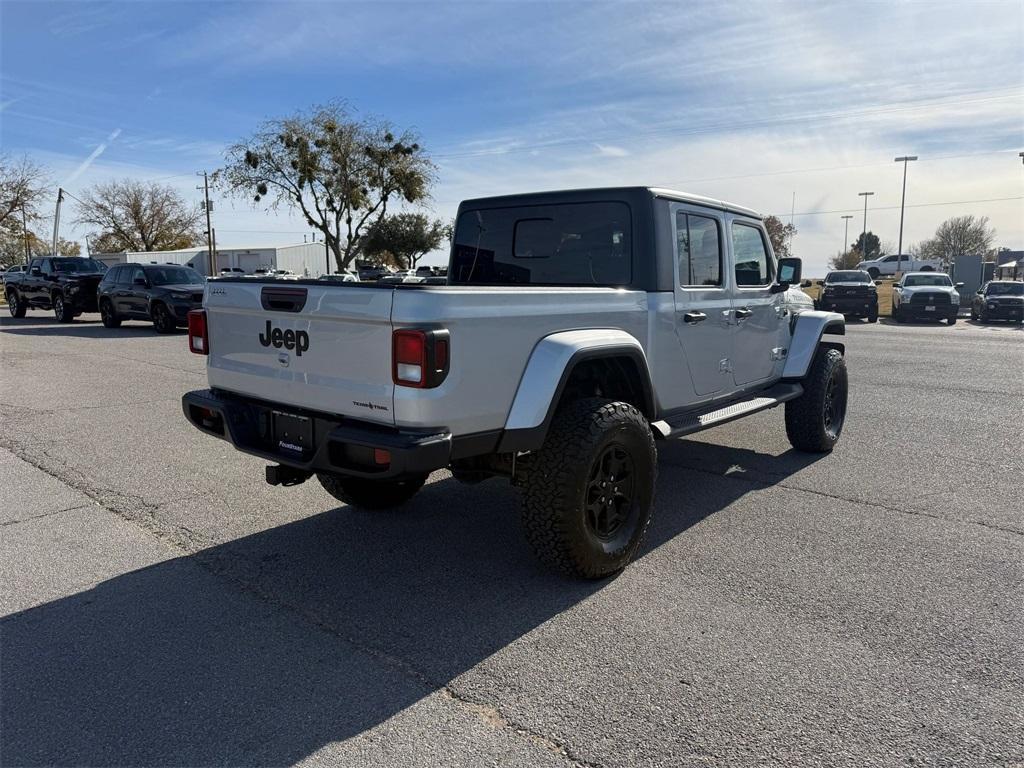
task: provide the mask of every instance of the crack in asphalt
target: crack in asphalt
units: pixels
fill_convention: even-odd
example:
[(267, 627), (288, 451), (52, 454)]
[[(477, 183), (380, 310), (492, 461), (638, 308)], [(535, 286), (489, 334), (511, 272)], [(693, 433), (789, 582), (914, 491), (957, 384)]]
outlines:
[(69, 507), (41, 513), (20, 519), (0, 522), (0, 528), (6, 527), (37, 520), (70, 511), (87, 508), (91, 505), (85, 504), (80, 504)]

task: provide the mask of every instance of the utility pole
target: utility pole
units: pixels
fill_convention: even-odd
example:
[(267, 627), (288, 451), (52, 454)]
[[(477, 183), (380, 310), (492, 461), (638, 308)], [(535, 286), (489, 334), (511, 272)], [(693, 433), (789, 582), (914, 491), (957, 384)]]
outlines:
[(864, 207), (863, 230), (861, 242), (862, 250), (862, 260), (867, 260), (867, 251), (868, 249), (866, 239), (866, 222), (868, 203), (868, 197), (874, 195), (874, 192), (861, 192), (857, 195), (864, 197)]
[(845, 255), (848, 251), (848, 234), (849, 220), (854, 217), (851, 215), (843, 215), (841, 218), (845, 220), (844, 239), (844, 247), (843, 252)]
[(205, 169), (202, 174), (204, 181), (203, 187), (196, 187), (204, 191), (204, 207), (206, 215), (208, 251), (208, 257), (210, 272), (210, 276), (213, 277), (217, 275), (216, 266), (216, 257), (211, 222), (211, 205), (209, 197), (208, 182), (208, 176)]
[(30, 235), (27, 226), (27, 220), (24, 205), (22, 202), (21, 208), (23, 223), (23, 230), (25, 245), (25, 264), (27, 265), (31, 259)]
[(64, 193), (63, 189), (59, 187), (58, 190), (58, 195), (56, 203), (52, 249), (52, 256), (58, 256), (58, 244), (59, 230), (60, 212)]
[(898, 248), (897, 273), (902, 272), (902, 242), (904, 218), (905, 195), (906, 189), (907, 165), (909, 161), (915, 161), (919, 158), (916, 156), (905, 156), (895, 158), (893, 162), (903, 162), (904, 166), (900, 214), (900, 222)]

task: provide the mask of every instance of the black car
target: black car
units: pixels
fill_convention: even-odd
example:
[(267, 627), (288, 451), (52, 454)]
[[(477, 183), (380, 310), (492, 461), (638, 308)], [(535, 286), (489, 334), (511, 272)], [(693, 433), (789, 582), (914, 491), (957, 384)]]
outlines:
[(816, 307), (823, 311), (833, 311), (846, 315), (867, 318), (870, 323), (878, 322), (878, 302), (877, 285), (868, 272), (861, 270), (839, 270), (829, 272), (824, 281), (818, 281), (822, 289)]
[(102, 278), (106, 269), (104, 264), (91, 258), (71, 257), (43, 257), (31, 259), (25, 272), (5, 277), (4, 290), (11, 316), (21, 318), (30, 309), (52, 309), (58, 322), (70, 322), (84, 312), (96, 312), (96, 287)]
[(1018, 324), (1024, 323), (1024, 283), (1015, 281), (990, 281), (981, 287), (972, 299), (971, 312), (971, 319), (986, 322), (993, 320), (1013, 321)]
[(111, 267), (100, 283), (97, 292), (97, 300), (103, 323), (107, 328), (116, 328), (125, 320), (150, 320), (159, 334), (173, 332), (176, 327), (187, 325), (188, 311), (201, 308), (205, 286), (204, 278), (196, 271), (186, 266), (127, 263)]

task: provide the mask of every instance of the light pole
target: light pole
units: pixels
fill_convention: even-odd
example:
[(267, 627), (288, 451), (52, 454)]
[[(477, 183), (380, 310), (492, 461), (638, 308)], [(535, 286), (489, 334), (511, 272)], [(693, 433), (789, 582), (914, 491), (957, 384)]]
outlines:
[(897, 272), (901, 272), (902, 260), (902, 241), (904, 218), (907, 166), (908, 162), (917, 160), (918, 156), (904, 156), (895, 158), (893, 162), (900, 162), (904, 163), (902, 192), (898, 249)]
[(862, 260), (867, 260), (867, 256), (866, 227), (866, 222), (868, 203), (868, 197), (874, 195), (874, 192), (861, 192), (857, 195), (864, 197), (864, 208), (863, 229), (861, 242), (862, 252)]
[(851, 215), (843, 215), (841, 218), (845, 220), (844, 235), (844, 247), (843, 252), (845, 255), (848, 251), (848, 234), (849, 220), (854, 217)]

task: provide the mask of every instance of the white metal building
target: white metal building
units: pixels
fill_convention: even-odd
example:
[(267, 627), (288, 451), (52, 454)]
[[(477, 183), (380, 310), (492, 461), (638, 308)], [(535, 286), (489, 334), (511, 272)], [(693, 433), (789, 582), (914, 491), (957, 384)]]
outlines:
[[(337, 268), (329, 265), (330, 257), (324, 242), (315, 242), (290, 245), (218, 248), (216, 255), (216, 268), (218, 272), (225, 268), (241, 269), (247, 274), (252, 274), (259, 268), (287, 269), (298, 275), (315, 278), (329, 271), (333, 273)], [(151, 263), (170, 263), (190, 266), (205, 275), (211, 275), (208, 249), (203, 247), (177, 250), (145, 252), (130, 252), (107, 254), (92, 254), (92, 257), (108, 265), (127, 262)]]

